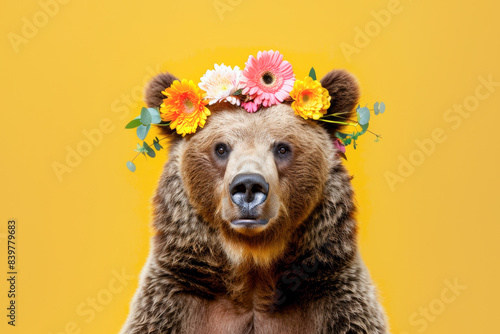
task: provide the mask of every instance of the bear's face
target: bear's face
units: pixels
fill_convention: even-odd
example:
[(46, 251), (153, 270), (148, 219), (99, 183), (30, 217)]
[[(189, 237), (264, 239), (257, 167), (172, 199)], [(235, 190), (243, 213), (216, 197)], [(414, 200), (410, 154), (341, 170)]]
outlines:
[(280, 253), (295, 230), (309, 215), (321, 198), (328, 173), (336, 156), (331, 139), (326, 130), (314, 121), (305, 120), (296, 115), (289, 104), (282, 104), (263, 109), (253, 114), (227, 104), (220, 104), (212, 113), (204, 128), (185, 138), (182, 144), (180, 167), (182, 177), (190, 202), (205, 221), (220, 230), (227, 250), (234, 255), (245, 253), (262, 262)]
[[(353, 116), (353, 109), (359, 99), (359, 89), (356, 79), (345, 70), (332, 70), (321, 79), (321, 85), (330, 93), (329, 123), (304, 119), (296, 114), (288, 103), (282, 103), (251, 113), (227, 103), (217, 103), (210, 106), (211, 114), (203, 128), (182, 138), (163, 126), (164, 133), (172, 138), (178, 160), (182, 182), (190, 205), (221, 237), (224, 249), (231, 259), (238, 262), (252, 258), (256, 264), (267, 264), (282, 253), (299, 226), (305, 222), (323, 197), (324, 185), (333, 167), (339, 163), (332, 141), (341, 123)], [(147, 86), (145, 98), (148, 107), (160, 108), (165, 96), (161, 93), (178, 78), (169, 73), (163, 73), (156, 76)], [(169, 210), (179, 212), (187, 210), (178, 203), (165, 203)]]

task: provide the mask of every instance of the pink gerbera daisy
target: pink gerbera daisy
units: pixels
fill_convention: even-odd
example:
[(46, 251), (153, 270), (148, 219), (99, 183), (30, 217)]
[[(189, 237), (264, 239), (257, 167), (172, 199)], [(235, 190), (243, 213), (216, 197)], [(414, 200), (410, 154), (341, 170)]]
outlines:
[(246, 111), (250, 113), (254, 113), (258, 109), (258, 105), (255, 102), (251, 101), (247, 101), (249, 102), (244, 102), (242, 103), (242, 107), (246, 109)]
[(263, 106), (266, 107), (280, 103), (289, 96), (289, 93), (293, 87), (295, 79), (291, 64), (287, 61), (283, 61), (283, 56), (277, 51), (259, 51), (256, 58), (250, 56), (247, 62), (240, 81), (244, 86), (242, 94), (254, 96), (254, 103), (249, 105), (254, 109), (254, 104)]

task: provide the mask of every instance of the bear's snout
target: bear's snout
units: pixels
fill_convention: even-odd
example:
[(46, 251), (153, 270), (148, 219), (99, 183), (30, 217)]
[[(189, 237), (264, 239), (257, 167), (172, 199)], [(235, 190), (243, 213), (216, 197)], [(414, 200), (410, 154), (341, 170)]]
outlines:
[(261, 174), (253, 173), (242, 173), (235, 176), (229, 186), (229, 192), (232, 202), (237, 205), (240, 211), (240, 217), (243, 219), (254, 219), (258, 218), (259, 214), (258, 206), (266, 201), (269, 191), (269, 185)]

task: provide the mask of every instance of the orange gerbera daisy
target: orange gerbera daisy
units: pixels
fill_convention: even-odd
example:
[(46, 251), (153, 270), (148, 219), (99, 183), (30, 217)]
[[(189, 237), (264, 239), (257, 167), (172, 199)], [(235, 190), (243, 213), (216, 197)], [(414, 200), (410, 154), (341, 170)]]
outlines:
[(292, 107), (297, 115), (301, 116), (305, 119), (312, 118), (316, 120), (323, 116), (327, 111), (330, 106), (330, 102), (331, 98), (328, 91), (323, 87), (319, 81), (315, 80), (308, 76), (303, 81), (299, 80), (295, 80), (294, 86), (290, 94), (294, 102), (292, 102)]
[(204, 92), (191, 80), (184, 79), (181, 81), (175, 80), (169, 88), (162, 92), (166, 97), (163, 102), (160, 108), (161, 117), (163, 121), (170, 121), (170, 129), (176, 129), (177, 133), (183, 136), (187, 134), (195, 133), (198, 127), (203, 128), (207, 118), (211, 113), (207, 107), (208, 101), (204, 100)]

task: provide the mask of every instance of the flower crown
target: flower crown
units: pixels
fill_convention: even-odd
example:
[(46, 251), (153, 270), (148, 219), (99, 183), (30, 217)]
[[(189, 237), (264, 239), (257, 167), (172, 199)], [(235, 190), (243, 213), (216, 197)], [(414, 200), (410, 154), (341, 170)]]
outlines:
[[(156, 126), (169, 127), (182, 136), (195, 133), (198, 128), (203, 128), (207, 118), (211, 113), (207, 106), (217, 103), (226, 102), (242, 107), (251, 114), (262, 108), (289, 101), (295, 113), (303, 118), (353, 127), (353, 132), (336, 132), (335, 146), (338, 150), (338, 154), (345, 158), (345, 146), (352, 144), (356, 150), (356, 140), (367, 131), (376, 136), (375, 142), (380, 140), (380, 136), (368, 130), (370, 115), (370, 108), (357, 106), (356, 110), (357, 120), (350, 119), (343, 113), (328, 113), (331, 103), (331, 95), (316, 78), (315, 71), (313, 67), (303, 80), (296, 79), (291, 64), (277, 51), (258, 51), (257, 57), (249, 56), (243, 71), (237, 66), (215, 65), (213, 70), (207, 70), (197, 85), (191, 80), (175, 80), (170, 86), (161, 92), (164, 96), (163, 102), (159, 108), (142, 108), (140, 115), (126, 125), (126, 129), (137, 128), (137, 136), (144, 142), (136, 147), (137, 154), (132, 160), (127, 162), (127, 167), (133, 172), (136, 168), (133, 162), (138, 155), (153, 157), (157, 156), (152, 146), (158, 151), (163, 148), (160, 143), (163, 139), (156, 137), (150, 145), (144, 141), (152, 125)], [(376, 116), (385, 111), (385, 104), (376, 102), (372, 110)]]

